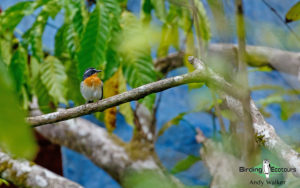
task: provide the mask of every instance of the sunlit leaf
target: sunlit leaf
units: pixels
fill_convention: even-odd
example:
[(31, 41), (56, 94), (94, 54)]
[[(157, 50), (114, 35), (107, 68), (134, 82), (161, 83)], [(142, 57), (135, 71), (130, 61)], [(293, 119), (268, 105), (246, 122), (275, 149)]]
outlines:
[(166, 19), (166, 23), (163, 25), (162, 29), (162, 33), (160, 43), (157, 54), (158, 57), (163, 57), (167, 55), (168, 53), (169, 47), (172, 46), (176, 48), (177, 49), (179, 49), (179, 30), (178, 25), (179, 17), (177, 12), (177, 8), (174, 6), (170, 6), (170, 9)]
[(284, 101), (283, 96), (276, 93), (275, 94), (269, 95), (269, 96), (258, 101), (258, 103), (262, 105), (262, 106), (266, 106), (274, 103), (280, 103)]
[(141, 14), (140, 12), (141, 16), (141, 19), (144, 24), (149, 24), (151, 20), (151, 12), (153, 8), (153, 6), (151, 2), (151, 0), (142, 0), (141, 3)]
[(4, 184), (4, 185), (9, 186), (10, 185), (8, 181), (4, 179), (0, 178), (0, 186)]
[[(141, 23), (137, 21), (136, 17), (132, 14), (127, 12), (122, 15), (123, 30), (124, 30), (123, 36), (127, 36), (122, 42), (120, 49), (122, 57), (122, 67), (124, 76), (128, 83), (132, 88), (135, 88), (148, 83), (153, 82), (157, 80), (157, 74), (156, 74), (152, 60), (150, 48), (149, 39), (145, 39), (145, 33), (143, 33), (143, 27)], [(151, 109), (155, 101), (155, 95), (149, 95), (143, 99), (142, 103), (150, 109)]]
[[(127, 103), (121, 104), (119, 108), (120, 113), (124, 116), (126, 121), (129, 125), (134, 126), (134, 116), (133, 111), (129, 102)], [(120, 69), (119, 78), (119, 93), (122, 93), (127, 91), (126, 86), (126, 81), (121, 70)]]
[(222, 117), (227, 118), (229, 120), (234, 121), (238, 120), (238, 118), (235, 113), (229, 110), (225, 109), (226, 110), (221, 110), (221, 113)]
[(288, 23), (289, 22), (291, 22), (295, 21), (300, 20), (300, 2), (297, 2), (287, 13), (285, 17), (285, 21)]
[(166, 18), (166, 11), (165, 4), (165, 0), (151, 0), (151, 4), (152, 4), (155, 10), (155, 14), (157, 18), (164, 22)]
[(283, 101), (280, 103), (281, 107), (281, 117), (283, 120), (287, 120), (293, 115), (296, 113), (300, 113), (300, 101)]
[(194, 155), (190, 155), (188, 156), (184, 159), (180, 161), (171, 169), (171, 173), (174, 174), (175, 174), (188, 170), (189, 168), (200, 160), (201, 160), (201, 157), (193, 156)]
[(3, 12), (0, 17), (1, 28), (3, 31), (3, 32), (8, 30), (6, 29), (12, 30), (16, 27), (26, 14), (27, 15), (33, 13), (34, 9), (34, 2), (32, 1), (27, 1), (25, 2), (20, 2), (10, 7)]
[(159, 131), (158, 133), (158, 137), (160, 136), (168, 129), (172, 126), (174, 125), (178, 125), (183, 118), (187, 113), (181, 113), (179, 114), (175, 117), (169, 121), (165, 123)]
[[(118, 94), (119, 92), (119, 71), (118, 71), (109, 79), (104, 83), (104, 98), (107, 98)], [(113, 108), (106, 109), (104, 112), (104, 122), (106, 127), (109, 132), (112, 132), (116, 127), (116, 123), (117, 107), (111, 107)]]
[(210, 26), (206, 13), (206, 11), (202, 3), (202, 1), (193, 1), (195, 2), (197, 17), (197, 18), (199, 18), (194, 20), (195, 24), (196, 30), (198, 30), (198, 32), (196, 32), (198, 36), (199, 37), (205, 42), (209, 41), (211, 36), (210, 27)]
[(13, 36), (13, 34), (8, 32), (7, 32), (3, 34), (3, 38), (0, 38), (0, 55), (3, 61), (6, 65), (9, 65), (11, 61), (12, 53)]

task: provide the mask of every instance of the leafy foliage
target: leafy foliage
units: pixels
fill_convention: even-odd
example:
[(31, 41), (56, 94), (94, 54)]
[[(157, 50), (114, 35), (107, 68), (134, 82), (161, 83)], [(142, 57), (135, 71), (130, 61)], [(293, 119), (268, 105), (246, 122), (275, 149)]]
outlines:
[(0, 186), (4, 184), (4, 185), (9, 186), (10, 185), (8, 181), (4, 179), (0, 178)]
[(21, 88), (24, 83), (26, 83), (26, 77), (28, 76), (27, 63), (27, 51), (25, 50), (20, 46), (14, 53), (10, 64), (9, 69), (13, 78), (14, 79), (17, 93), (19, 93), (21, 92)]
[[(126, 104), (121, 104), (119, 109), (120, 113), (124, 116), (126, 121), (129, 125), (134, 126), (134, 116), (133, 111), (131, 107), (130, 103), (124, 103)], [(126, 81), (121, 70), (120, 69), (119, 78), (119, 93), (122, 93), (127, 91), (126, 85)]]
[(300, 2), (297, 2), (287, 13), (285, 17), (286, 22), (291, 22), (295, 21), (300, 20)]
[(158, 134), (158, 136), (160, 136), (169, 128), (174, 125), (178, 125), (183, 118), (187, 113), (181, 113), (179, 114), (175, 117), (173, 118), (169, 121), (165, 123), (159, 131)]
[[(118, 94), (119, 92), (119, 74), (120, 72), (118, 71), (109, 79), (104, 83), (104, 87), (110, 89), (105, 89), (104, 92), (104, 97), (107, 98)], [(111, 107), (113, 108), (106, 109), (104, 112), (104, 122), (106, 127), (109, 132), (112, 132), (116, 127), (116, 123), (117, 107)]]
[[(129, 13), (124, 13), (122, 17), (122, 22), (124, 26), (123, 30), (124, 30), (123, 36), (127, 38), (122, 42), (121, 47), (122, 53), (121, 53), (123, 60), (122, 65), (124, 76), (131, 87), (135, 88), (140, 86), (151, 82), (156, 81), (157, 77), (152, 60), (149, 42), (147, 39), (141, 39), (145, 36), (142, 24), (136, 20), (135, 16)], [(151, 109), (155, 101), (155, 95), (148, 95), (144, 100), (140, 101), (145, 104), (149, 108)]]
[(197, 32), (196, 32), (198, 37), (202, 39), (203, 39), (204, 42), (208, 42), (209, 41), (211, 36), (209, 23), (204, 6), (203, 7), (202, 1), (195, 1), (196, 10), (197, 18), (195, 20), (195, 24)]
[(14, 90), (11, 86), (13, 85), (7, 70), (2, 60), (0, 58), (0, 70), (2, 74), (0, 74), (0, 83), (1, 87), (0, 100), (1, 109), (0, 110), (0, 147), (7, 150), (13, 154), (22, 157), (32, 158), (36, 149), (36, 147), (30, 127), (25, 122), (25, 112), (21, 110), (18, 103), (16, 99), (17, 97), (14, 92)]
[(196, 156), (190, 155), (188, 156), (184, 159), (180, 161), (171, 169), (171, 173), (174, 174), (176, 174), (187, 170), (193, 165), (200, 160), (201, 160), (201, 158)]
[(19, 23), (23, 18), (26, 15), (33, 13), (34, 9), (34, 2), (30, 1), (26, 1), (28, 2), (20, 2), (9, 8), (2, 14), (0, 18), (1, 28), (2, 31), (9, 30), (13, 30)]
[(40, 68), (41, 80), (49, 92), (49, 95), (53, 97), (55, 103), (61, 102), (66, 103), (67, 103), (65, 95), (66, 94), (66, 90), (64, 86), (67, 79), (64, 66), (62, 64), (58, 59), (53, 56), (48, 56), (43, 64), (41, 64)]

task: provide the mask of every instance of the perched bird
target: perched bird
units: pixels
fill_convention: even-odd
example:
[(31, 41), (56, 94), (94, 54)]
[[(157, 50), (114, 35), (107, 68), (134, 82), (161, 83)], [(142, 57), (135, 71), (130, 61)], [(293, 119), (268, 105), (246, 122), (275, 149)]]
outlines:
[(102, 71), (101, 70), (97, 70), (94, 68), (88, 68), (84, 73), (83, 77), (83, 81), (81, 82), (80, 89), (82, 95), (88, 103), (90, 103), (96, 100), (101, 100), (103, 97), (103, 84), (99, 77), (98, 78), (98, 73)]

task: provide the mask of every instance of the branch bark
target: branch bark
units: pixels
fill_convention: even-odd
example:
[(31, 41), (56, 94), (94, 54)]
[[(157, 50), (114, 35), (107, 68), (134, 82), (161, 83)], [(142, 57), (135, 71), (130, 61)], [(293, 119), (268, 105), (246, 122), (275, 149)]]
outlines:
[(23, 160), (22, 161), (13, 159), (8, 155), (0, 151), (0, 176), (7, 180), (11, 181), (16, 185), (28, 187), (33, 187), (54, 188), (52, 187), (61, 188), (67, 187), (74, 188), (82, 188), (82, 186), (56, 174), (38, 165), (33, 164), (30, 162)]
[[(85, 155), (93, 161), (98, 166), (106, 170), (113, 177), (122, 184), (122, 178), (127, 169), (133, 169), (137, 171), (146, 169), (162, 171), (154, 156), (147, 155), (147, 151), (136, 151), (140, 153), (146, 153), (144, 159), (135, 159), (132, 152), (126, 149), (128, 145), (117, 138), (107, 133), (105, 129), (99, 127), (90, 122), (80, 118), (70, 120), (57, 123), (55, 123), (56, 126), (50, 124), (36, 128), (41, 134), (55, 143), (68, 147)], [(234, 94), (238, 89), (225, 81), (224, 79), (205, 66), (201, 61), (191, 58), (190, 60), (198, 69), (194, 72), (187, 75), (179, 76), (153, 83), (127, 92), (105, 100), (93, 104), (80, 106), (79, 109), (83, 109), (86, 114), (88, 110), (92, 111), (100, 108), (102, 109), (111, 107), (113, 105), (117, 105), (123, 102), (128, 102), (128, 100), (133, 100), (137, 97), (142, 97), (151, 92), (159, 91), (182, 84), (188, 81), (205, 81), (207, 84), (224, 93), (228, 93), (227, 98), (231, 101), (232, 107), (238, 110), (242, 110), (238, 100), (239, 94)], [(262, 135), (264, 139), (267, 148), (274, 151), (292, 167), (297, 168), (297, 176), (300, 172), (300, 167), (299, 154), (288, 146), (277, 136), (273, 127), (265, 122), (263, 118), (253, 103), (251, 106), (254, 125), (253, 126), (257, 135)], [(40, 117), (49, 117), (49, 114), (45, 116), (37, 116), (42, 122), (47, 121)], [(56, 113), (63, 113), (70, 112), (70, 110), (65, 110)], [(171, 178), (173, 182), (178, 182), (178, 180)], [(53, 121), (52, 117), (50, 114), (50, 120)], [(117, 98), (121, 95), (121, 99)]]
[[(183, 187), (179, 180), (163, 171), (155, 156), (151, 155), (151, 152), (138, 148), (134, 148), (130, 146), (130, 143), (125, 143), (115, 136), (108, 133), (105, 129), (98, 126), (87, 120), (80, 118), (76, 118), (53, 124), (37, 127), (36, 130), (52, 142), (65, 146), (82, 154), (89, 158), (94, 164), (100, 167), (110, 174), (115, 180), (125, 187), (127, 186), (124, 180), (127, 176), (127, 172), (142, 172), (146, 170), (153, 171), (173, 186), (170, 187)], [(138, 152), (138, 158), (135, 156)]]
[[(295, 176), (300, 176), (300, 154), (294, 150), (283, 141), (280, 138), (276, 133), (274, 127), (266, 122), (264, 118), (257, 108), (254, 102), (251, 99), (250, 104), (250, 108), (253, 124), (253, 128), (257, 136), (263, 137), (263, 143), (266, 148), (274, 152), (284, 161), (291, 167), (296, 168)], [(238, 117), (242, 117), (246, 114), (244, 114), (243, 106), (239, 99), (229, 96), (223, 89), (218, 89), (227, 102), (228, 107), (238, 114)], [(210, 73), (210, 78), (215, 82), (220, 82), (219, 85), (228, 85), (232, 88), (237, 89), (229, 83), (228, 84), (225, 80), (215, 79), (219, 76), (213, 72), (208, 70)], [(193, 58), (188, 59), (194, 63), (192, 64), (198, 64), (198, 67), (201, 66), (205, 69), (210, 69), (204, 66), (200, 60)]]
[[(277, 49), (268, 47), (247, 45), (246, 48), (246, 62), (251, 66), (255, 67), (268, 66), (282, 72), (294, 75), (299, 76), (300, 62), (300, 52), (294, 52)], [(208, 57), (215, 57), (217, 56), (227, 60), (231, 63), (235, 65), (237, 64), (237, 45), (231, 44), (224, 44), (220, 43), (218, 44), (210, 44), (208, 51)], [(171, 54), (167, 57), (158, 59), (155, 63), (156, 70), (164, 72), (167, 71), (172, 70), (172, 68), (177, 68), (183, 66), (183, 61), (184, 53), (180, 52)]]

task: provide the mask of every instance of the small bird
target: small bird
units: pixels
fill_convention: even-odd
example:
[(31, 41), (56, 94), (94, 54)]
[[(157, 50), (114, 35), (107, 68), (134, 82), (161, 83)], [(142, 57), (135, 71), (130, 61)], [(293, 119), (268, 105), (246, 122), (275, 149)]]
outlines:
[(82, 95), (88, 103), (90, 103), (96, 100), (101, 100), (103, 97), (103, 84), (99, 77), (98, 78), (98, 73), (102, 71), (101, 70), (97, 70), (94, 68), (88, 68), (84, 73), (83, 77), (83, 81), (81, 82), (80, 89)]

